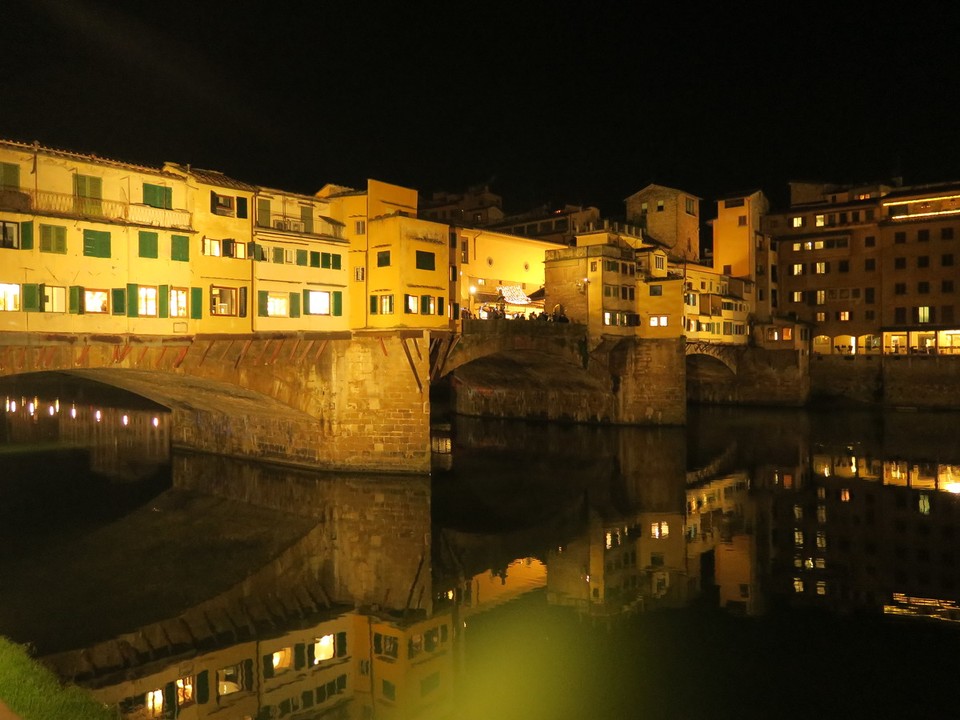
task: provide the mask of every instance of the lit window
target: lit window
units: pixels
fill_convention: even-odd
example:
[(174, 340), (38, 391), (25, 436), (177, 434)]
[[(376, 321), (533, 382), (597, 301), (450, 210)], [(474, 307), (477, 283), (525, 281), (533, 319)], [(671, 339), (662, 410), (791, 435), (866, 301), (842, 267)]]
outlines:
[(171, 288), (169, 294), (169, 317), (187, 317), (188, 313), (188, 290), (185, 288)]
[(43, 312), (66, 312), (66, 289), (63, 287), (44, 285), (43, 308)]
[(323, 291), (308, 290), (305, 294), (305, 313), (312, 315), (331, 315), (331, 292)]
[(797, 228), (802, 228), (804, 225), (804, 218), (801, 216), (796, 216), (792, 218), (792, 227)]
[(816, 586), (816, 593), (819, 595), (826, 595), (826, 581), (817, 581)]
[(358, 235), (364, 235), (366, 232), (366, 225), (365, 220), (355, 220), (355, 233)]
[(804, 535), (802, 530), (796, 529), (794, 531), (794, 538), (795, 546), (800, 547), (804, 546)]
[(163, 715), (163, 691), (160, 689), (156, 689), (146, 693), (146, 709), (148, 717), (158, 717)]
[(669, 527), (667, 522), (656, 522), (651, 524), (651, 537), (655, 539), (662, 539), (668, 537), (669, 533)]
[(191, 704), (195, 701), (194, 688), (194, 680), (193, 676), (187, 676), (178, 679), (176, 683), (177, 691), (177, 701), (178, 707), (183, 707)]
[(654, 259), (655, 259), (655, 268), (659, 270), (665, 269), (666, 265), (666, 258), (660, 255), (656, 255)]
[(667, 320), (667, 316), (651, 316), (649, 319), (649, 323), (651, 327), (666, 327), (668, 323)]
[(804, 584), (802, 579), (795, 577), (793, 580), (793, 585), (795, 593), (802, 593), (804, 590)]
[(928, 306), (921, 306), (917, 308), (917, 317), (919, 323), (927, 323), (931, 322), (931, 308)]
[(928, 515), (930, 514), (930, 496), (926, 494), (921, 494), (919, 497), (919, 511), (921, 514)]
[(84, 291), (84, 312), (102, 314), (108, 313), (109, 309), (109, 295), (107, 290), (95, 290), (89, 289)]
[(821, 311), (815, 314), (815, 318), (817, 322), (824, 322), (826, 318), (826, 313)]
[(289, 293), (277, 293), (271, 292), (267, 294), (267, 316), (272, 317), (289, 317)]
[(817, 505), (817, 519), (819, 523), (826, 523), (826, 505)]
[(158, 291), (157, 287), (143, 286), (138, 287), (138, 313), (140, 316), (153, 317), (157, 317), (157, 303)]
[(849, 489), (843, 488), (840, 492), (840, 498), (842, 502), (849, 502), (851, 498)]
[(816, 227), (821, 227), (825, 226), (825, 217), (823, 214), (815, 215), (815, 223)]
[(850, 312), (848, 311), (839, 311), (838, 314), (838, 319), (841, 321), (849, 321), (850, 319)]
[(419, 306), (419, 302), (417, 296), (407, 294), (403, 297), (405, 297), (404, 311), (408, 314), (414, 314), (418, 313)]
[(803, 274), (803, 264), (801, 263), (792, 264), (791, 273), (794, 276), (799, 276)]
[(204, 237), (203, 240), (203, 255), (220, 257), (222, 253), (221, 240)]
[(243, 689), (242, 666), (240, 664), (217, 670), (217, 687), (219, 696), (223, 696), (239, 692)]
[(794, 505), (793, 509), (794, 519), (798, 521), (803, 519), (803, 509), (801, 505)]
[(16, 284), (0, 284), (0, 311), (20, 311), (20, 285)]
[(816, 546), (821, 549), (826, 548), (827, 543), (826, 538), (826, 533), (823, 531), (818, 531), (816, 535)]
[(15, 222), (0, 221), (0, 248), (14, 249), (18, 249), (20, 246), (19, 234), (20, 228), (19, 224)]
[(314, 665), (318, 664), (322, 661), (330, 659), (335, 656), (335, 643), (333, 634), (328, 634), (316, 640), (314, 644)]
[(825, 274), (827, 271), (827, 266), (826, 262), (815, 262), (815, 274)]
[(792, 302), (799, 303), (803, 301), (803, 291), (792, 291), (791, 298)]
[(365, 267), (356, 267), (354, 270), (354, 275), (355, 281), (363, 282), (365, 278)]
[(817, 290), (815, 297), (817, 305), (825, 304), (826, 298), (826, 294), (824, 290)]
[(817, 557), (815, 560), (815, 567), (821, 570), (825, 569), (825, 558), (821, 557)]
[(211, 300), (210, 311), (212, 315), (223, 316), (234, 316), (238, 314), (238, 293), (236, 288), (217, 287), (215, 286), (211, 288), (210, 295)]

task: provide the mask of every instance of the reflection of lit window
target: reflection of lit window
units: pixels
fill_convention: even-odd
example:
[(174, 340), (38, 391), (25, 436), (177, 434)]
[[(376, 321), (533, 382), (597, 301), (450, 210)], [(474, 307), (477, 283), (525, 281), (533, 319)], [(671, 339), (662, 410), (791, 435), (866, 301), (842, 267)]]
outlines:
[(921, 494), (919, 497), (919, 509), (920, 513), (926, 515), (930, 514), (930, 499), (929, 495), (925, 494)]
[(605, 545), (606, 549), (611, 549), (612, 547), (612, 533), (608, 532), (607, 531), (605, 538)]
[(193, 703), (195, 699), (194, 694), (194, 679), (192, 675), (187, 677), (179, 678), (176, 683), (177, 689), (177, 698), (178, 708)]
[(817, 505), (817, 519), (819, 523), (826, 523), (826, 509), (825, 505)]
[(843, 488), (840, 492), (840, 498), (842, 502), (849, 502), (851, 498), (849, 489)]
[(334, 657), (335, 646), (333, 634), (328, 634), (316, 640), (314, 646), (314, 665), (318, 664), (322, 661), (330, 659)]
[(794, 567), (799, 568), (801, 568), (803, 564), (803, 559), (799, 556), (795, 556), (794, 559)]
[(824, 531), (818, 531), (816, 535), (816, 544), (818, 548), (826, 548), (826, 535)]
[(825, 558), (821, 557), (817, 557), (815, 560), (815, 567), (818, 569), (825, 569)]
[(794, 542), (797, 547), (802, 547), (804, 543), (804, 538), (803, 531), (795, 528), (794, 533)]
[(803, 520), (803, 509), (801, 505), (794, 505), (793, 511), (795, 520)]
[(278, 673), (293, 668), (293, 657), (292, 648), (287, 647), (272, 653), (272, 664), (275, 673)]
[(813, 558), (807, 558), (804, 562), (804, 568), (809, 570), (813, 569), (814, 565)]
[(217, 686), (219, 695), (224, 696), (238, 692), (243, 689), (241, 664), (217, 670)]
[(146, 709), (149, 717), (158, 717), (163, 715), (163, 693), (161, 689), (156, 689), (146, 693)]
[(796, 593), (802, 593), (804, 590), (804, 584), (802, 579), (798, 578), (793, 578), (793, 586)]
[(819, 595), (826, 595), (826, 581), (817, 581), (816, 586), (816, 593)]
[(651, 538), (660, 539), (668, 537), (669, 533), (669, 527), (667, 522), (662, 522), (658, 523), (652, 523), (651, 528)]
[(817, 490), (817, 498), (820, 499), (824, 499), (826, 496), (826, 489), (823, 487), (818, 487)]

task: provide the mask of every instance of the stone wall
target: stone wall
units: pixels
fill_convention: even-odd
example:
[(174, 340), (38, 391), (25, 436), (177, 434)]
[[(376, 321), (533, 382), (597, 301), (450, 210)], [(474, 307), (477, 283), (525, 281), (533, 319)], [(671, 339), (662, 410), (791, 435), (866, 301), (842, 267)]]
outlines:
[(772, 350), (756, 347), (742, 347), (736, 355), (736, 373), (722, 365), (719, 360), (696, 355), (689, 356), (687, 392), (689, 401), (704, 404), (803, 406), (810, 396), (810, 380), (808, 372), (808, 356), (796, 350)]
[(682, 338), (674, 339), (624, 339), (610, 353), (610, 367), (617, 393), (618, 407), (617, 421), (624, 424), (655, 425), (683, 425), (686, 421), (686, 368), (684, 351), (685, 342)]
[(810, 363), (811, 395), (818, 400), (838, 400), (866, 404), (878, 404), (883, 406), (934, 409), (960, 409), (960, 357), (928, 355), (880, 356), (861, 355), (857, 356), (814, 356)]

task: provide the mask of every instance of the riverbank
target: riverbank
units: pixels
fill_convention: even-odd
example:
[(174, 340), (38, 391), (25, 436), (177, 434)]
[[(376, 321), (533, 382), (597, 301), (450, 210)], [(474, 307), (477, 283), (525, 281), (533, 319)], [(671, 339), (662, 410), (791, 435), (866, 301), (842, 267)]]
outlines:
[(0, 636), (0, 720), (61, 720), (67, 718), (74, 720), (114, 720), (115, 714), (112, 709), (95, 701), (83, 690), (75, 686), (61, 686), (57, 678), (47, 669), (31, 658), (24, 647)]

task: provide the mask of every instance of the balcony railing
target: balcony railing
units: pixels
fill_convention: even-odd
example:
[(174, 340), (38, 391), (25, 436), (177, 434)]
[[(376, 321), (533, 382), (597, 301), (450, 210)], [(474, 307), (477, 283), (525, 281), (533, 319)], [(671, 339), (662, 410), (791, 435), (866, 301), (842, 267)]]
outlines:
[(0, 193), (0, 209), (10, 211), (125, 222), (139, 225), (179, 229), (191, 229), (191, 214), (185, 210), (158, 208), (145, 205), (97, 198), (81, 197), (75, 195), (39, 190), (22, 190), (2, 189)]

